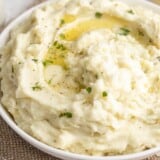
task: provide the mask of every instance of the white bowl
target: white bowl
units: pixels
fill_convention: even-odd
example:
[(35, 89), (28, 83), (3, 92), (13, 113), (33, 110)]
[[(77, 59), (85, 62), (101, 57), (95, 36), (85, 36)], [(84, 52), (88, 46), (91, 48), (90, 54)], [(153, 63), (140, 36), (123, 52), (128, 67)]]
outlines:
[[(20, 128), (17, 125), (14, 121), (9, 114), (1, 104), (0, 105), (0, 114), (1, 116), (12, 129), (25, 140), (31, 144), (32, 145), (44, 152), (45, 152), (53, 156), (67, 160), (136, 160), (143, 159), (147, 157), (157, 153), (160, 152), (160, 146), (155, 148), (150, 149), (142, 152), (125, 155), (117, 156), (105, 156), (101, 157), (95, 156), (89, 156), (72, 153), (54, 148), (47, 145), (37, 140), (26, 133)], [(51, 1), (47, 1), (31, 9), (24, 13), (10, 24), (6, 28), (1, 34), (0, 37), (0, 47), (4, 46), (7, 41), (9, 37), (10, 32), (12, 29), (13, 28), (21, 22), (25, 20), (33, 11), (34, 10), (45, 5), (46, 4), (50, 2)], [(148, 8), (160, 14), (160, 7), (144, 0), (120, 0), (123, 2), (133, 5), (137, 5), (142, 6), (146, 8)], [(51, 0), (53, 1), (55, 0)]]

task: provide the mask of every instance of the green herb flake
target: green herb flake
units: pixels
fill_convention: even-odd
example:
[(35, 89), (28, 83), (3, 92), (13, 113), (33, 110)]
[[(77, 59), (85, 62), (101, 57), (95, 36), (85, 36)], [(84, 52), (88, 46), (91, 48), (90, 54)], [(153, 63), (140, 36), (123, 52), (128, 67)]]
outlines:
[(56, 47), (56, 49), (60, 49), (62, 45), (60, 44), (59, 43)]
[(105, 91), (103, 91), (102, 94), (103, 97), (107, 97), (108, 95), (109, 94)]
[(122, 35), (127, 36), (130, 32), (130, 30), (126, 28), (122, 28), (124, 27), (120, 28), (120, 30), (119, 34)]
[(52, 79), (51, 79), (49, 80), (48, 81), (49, 86), (52, 82)]
[(45, 60), (44, 59), (43, 64), (46, 68), (47, 65), (49, 65), (53, 64), (53, 62), (49, 60)]
[(130, 14), (134, 14), (134, 12), (135, 11), (131, 10), (126, 11)]
[(61, 50), (66, 50), (66, 48), (63, 44), (61, 47)]
[(90, 87), (86, 88), (86, 91), (89, 93), (93, 92), (92, 91), (92, 89), (93, 88)]
[(38, 91), (42, 89), (42, 88), (39, 83), (40, 82), (36, 82), (34, 86), (32, 86), (32, 90), (34, 91)]
[(60, 119), (61, 117), (72, 118), (73, 116), (71, 112), (66, 112), (62, 113), (59, 115)]
[(59, 49), (63, 51), (67, 49), (63, 44), (57, 44), (56, 49)]
[(65, 25), (65, 23), (64, 19), (61, 19), (60, 24), (61, 27), (64, 23)]
[(60, 33), (60, 38), (63, 39), (65, 39), (65, 35), (62, 33), (61, 35)]
[(98, 12), (96, 12), (95, 15), (96, 18), (100, 18), (104, 15), (102, 13)]
[(37, 63), (38, 61), (38, 59), (33, 59), (31, 60)]
[(55, 46), (57, 46), (58, 42), (56, 41), (52, 44)]

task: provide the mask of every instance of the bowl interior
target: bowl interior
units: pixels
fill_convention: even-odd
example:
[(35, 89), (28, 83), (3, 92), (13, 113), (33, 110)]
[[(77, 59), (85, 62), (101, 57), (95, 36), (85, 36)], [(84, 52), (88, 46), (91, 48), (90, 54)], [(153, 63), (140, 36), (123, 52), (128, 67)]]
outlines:
[[(25, 140), (37, 148), (49, 154), (63, 159), (70, 160), (115, 160), (136, 160), (148, 157), (148, 156), (156, 153), (160, 151), (160, 147), (158, 147), (145, 151), (138, 153), (126, 155), (118, 156), (110, 156), (102, 157), (92, 156), (94, 157), (82, 155), (71, 153), (57, 149), (56, 149), (45, 144), (35, 139), (29, 135), (19, 128), (13, 120), (9, 113), (6, 111), (4, 107), (0, 104), (0, 115), (13, 130)], [(0, 47), (4, 46), (7, 41), (8, 41), (9, 37), (10, 31), (21, 22), (25, 20), (32, 12), (34, 10), (37, 8), (41, 7), (55, 0), (49, 0), (51, 1), (47, 1), (37, 6), (32, 8), (20, 16), (6, 27), (6, 28), (0, 35)], [(160, 14), (160, 8), (159, 6), (146, 1), (146, 0), (121, 0), (121, 1), (131, 5), (137, 5), (145, 7), (156, 12)]]

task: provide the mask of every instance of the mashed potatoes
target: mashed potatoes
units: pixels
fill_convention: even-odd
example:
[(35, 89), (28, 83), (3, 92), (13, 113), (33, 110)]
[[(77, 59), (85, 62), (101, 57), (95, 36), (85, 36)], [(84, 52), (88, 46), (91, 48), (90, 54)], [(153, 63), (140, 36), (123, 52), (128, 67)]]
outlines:
[(29, 134), (41, 141), (49, 145), (60, 149), (82, 154), (93, 155), (113, 155), (137, 152), (160, 145), (160, 16), (149, 10), (138, 7), (131, 7), (118, 1), (104, 0), (58, 0), (35, 11), (26, 21), (15, 28), (12, 32), (9, 40), (6, 45), (1, 50), (2, 57), (1, 62), (1, 88), (3, 95), (1, 99), (2, 103), (11, 114), (18, 125)]

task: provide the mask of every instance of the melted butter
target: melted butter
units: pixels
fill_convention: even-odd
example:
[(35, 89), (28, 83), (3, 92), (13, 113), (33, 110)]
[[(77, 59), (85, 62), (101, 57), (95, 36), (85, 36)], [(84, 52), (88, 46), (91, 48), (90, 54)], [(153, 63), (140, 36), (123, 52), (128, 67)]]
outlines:
[[(66, 41), (73, 41), (80, 37), (83, 34), (90, 31), (97, 29), (105, 28), (110, 29), (124, 27), (130, 30), (130, 32), (129, 34), (131, 35), (143, 45), (147, 45), (151, 43), (149, 38), (146, 33), (143, 33), (139, 34), (139, 29), (137, 25), (135, 24), (130, 23), (127, 21), (120, 18), (115, 17), (107, 15), (103, 15), (103, 17), (101, 18), (96, 18), (80, 22), (71, 28), (64, 32), (64, 36)], [(44, 63), (45, 61), (47, 66), (47, 64), (59, 65), (63, 67), (65, 69), (67, 69), (67, 65), (65, 60), (68, 52), (66, 48), (64, 49), (62, 46), (60, 47), (57, 46), (62, 44), (53, 44), (49, 49), (44, 59)], [(76, 18), (75, 16), (71, 15), (64, 15), (63, 19), (64, 21), (64, 23), (69, 23), (73, 22)]]
[(63, 67), (65, 69), (67, 69), (67, 65), (65, 60), (67, 55), (67, 51), (68, 52), (64, 45), (57, 43), (55, 46), (55, 42), (49, 49), (47, 53), (44, 58), (43, 64), (45, 65), (43, 66), (50, 65), (59, 65)]
[(73, 41), (80, 37), (83, 33), (88, 32), (92, 30), (98, 29), (105, 28), (111, 29), (116, 26), (126, 26), (127, 24), (127, 22), (126, 21), (119, 18), (113, 17), (114, 16), (104, 15), (103, 18), (97, 18), (81, 22), (80, 22), (75, 26), (72, 28), (68, 30), (64, 33), (66, 38), (65, 39), (69, 41)]
[(93, 30), (106, 28), (112, 30), (115, 28), (121, 28), (121, 27), (129, 29), (132, 32), (128, 33), (131, 35), (138, 41), (143, 45), (149, 45), (152, 43), (150, 39), (146, 33), (139, 30), (139, 26), (136, 24), (128, 21), (121, 18), (115, 17), (106, 14), (101, 18), (96, 18), (80, 22), (71, 28), (64, 32), (65, 38), (65, 40), (69, 41), (73, 41), (77, 39), (82, 35), (85, 33)]
[(63, 23), (70, 23), (76, 20), (76, 16), (68, 14), (64, 15), (65, 16), (61, 19), (65, 22)]

